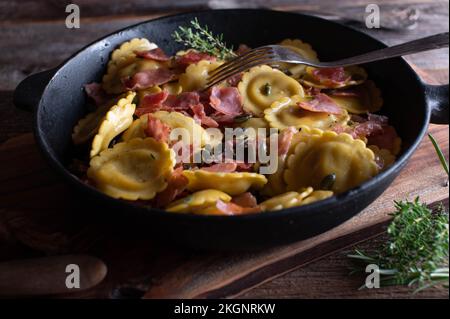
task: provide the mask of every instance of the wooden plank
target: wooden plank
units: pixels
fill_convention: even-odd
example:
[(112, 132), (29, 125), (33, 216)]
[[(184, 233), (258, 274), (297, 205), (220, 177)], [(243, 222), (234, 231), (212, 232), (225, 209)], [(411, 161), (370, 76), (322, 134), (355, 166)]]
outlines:
[[(63, 20), (22, 22), (18, 23), (6, 22), (0, 23), (0, 49), (2, 53), (0, 57), (0, 90), (13, 90), (21, 80), (30, 74), (56, 66), (85, 45), (111, 32), (136, 23), (154, 18), (161, 15), (154, 13), (150, 15), (82, 19), (81, 29), (67, 29)], [(391, 45), (428, 35), (449, 30), (448, 19), (448, 1), (433, 3), (426, 2), (419, 26), (414, 30), (406, 32), (395, 32), (389, 31), (360, 29)], [(441, 49), (410, 56), (408, 60), (425, 69), (448, 69), (448, 49)], [(54, 5), (56, 2), (50, 0), (49, 5)], [(288, 11), (293, 11), (289, 6)]]
[[(79, 0), (75, 2), (80, 8), (81, 14), (86, 17), (131, 14), (152, 14), (156, 12), (175, 10), (186, 10), (212, 8), (212, 9), (223, 8), (237, 8), (273, 7), (279, 9), (308, 9), (325, 11), (331, 7), (335, 7), (338, 5), (342, 8), (348, 7), (363, 6), (374, 2), (369, 0), (340, 0), (338, 3), (334, 0), (324, 0), (320, 1), (312, 0), (244, 0), (240, 1), (230, 0), (186, 0), (180, 1), (174, 0), (170, 1), (150, 0), (131, 0), (127, 1), (113, 0), (106, 1)], [(67, 5), (74, 1), (32, 0), (0, 1), (0, 20), (5, 21), (30, 19), (34, 20), (45, 19), (61, 19), (66, 16), (65, 9)], [(431, 3), (434, 0), (379, 0), (375, 2), (380, 5), (398, 5)]]
[[(34, 148), (31, 136), (27, 135), (7, 141), (0, 148), (0, 166), (10, 168), (0, 172), (0, 201), (2, 205), (0, 212), (0, 222), (14, 240), (39, 252), (48, 254), (63, 253), (84, 253), (99, 257), (107, 264), (109, 271), (107, 279), (96, 288), (75, 297), (108, 297), (120, 288), (131, 287), (148, 291), (145, 297), (174, 297), (179, 298), (234, 297), (256, 285), (269, 280), (327, 254), (382, 231), (383, 224), (389, 219), (388, 213), (393, 209), (392, 201), (420, 196), (423, 201), (431, 203), (448, 198), (448, 187), (443, 187), (445, 176), (437, 158), (429, 155), (434, 152), (429, 141), (425, 140), (408, 165), (390, 188), (367, 209), (354, 218), (329, 232), (301, 242), (252, 253), (200, 253), (154, 243), (146, 235), (135, 232), (133, 227), (125, 226), (123, 219), (118, 224), (108, 218), (108, 223), (104, 223), (104, 216), (97, 214), (99, 209), (81, 200), (53, 175)], [(431, 131), (448, 154), (448, 126), (432, 126)], [(8, 245), (0, 245), (1, 256), (7, 259)], [(82, 210), (89, 213), (81, 215)]]

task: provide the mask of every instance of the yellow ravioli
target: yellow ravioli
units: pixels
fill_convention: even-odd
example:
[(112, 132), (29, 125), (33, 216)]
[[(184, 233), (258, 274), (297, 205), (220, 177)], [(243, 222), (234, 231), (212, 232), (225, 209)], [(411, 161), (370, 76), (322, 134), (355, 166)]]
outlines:
[(200, 90), (206, 87), (207, 80), (209, 76), (210, 72), (219, 67), (223, 62), (215, 62), (203, 60), (197, 63), (189, 65), (186, 69), (185, 73), (181, 74), (179, 78), (179, 82), (184, 92), (187, 92)]
[(163, 190), (167, 187), (167, 180), (172, 173), (175, 162), (175, 153), (164, 143), (157, 142), (152, 138), (143, 139), (137, 138), (129, 141), (116, 144), (113, 148), (105, 150), (95, 157), (91, 159), (89, 168), (87, 172), (88, 177), (92, 180), (98, 189), (111, 197), (129, 200), (135, 200), (139, 199), (146, 200), (152, 199), (157, 193)]
[[(136, 58), (134, 51), (144, 51), (157, 48), (156, 44), (150, 42), (144, 38), (135, 38), (123, 43), (118, 49), (114, 50), (108, 63), (107, 71), (102, 80), (102, 87), (107, 93), (114, 94), (122, 93), (124, 89), (120, 79), (124, 76), (129, 76), (137, 72), (137, 69), (142, 70), (147, 68), (150, 66), (154, 67), (159, 62)], [(139, 66), (135, 65), (139, 63)]]
[(185, 213), (194, 213), (202, 209), (214, 204), (219, 200), (226, 202), (230, 202), (231, 198), (232, 197), (225, 193), (215, 189), (207, 189), (205, 190), (199, 191), (187, 196), (172, 203), (167, 206), (166, 210), (170, 212)]
[(99, 127), (98, 131), (93, 140), (90, 153), (90, 157), (94, 157), (102, 151), (108, 148), (111, 141), (130, 126), (133, 121), (133, 116), (136, 106), (132, 102), (136, 94), (133, 92), (129, 92), (126, 96), (126, 98), (120, 98), (115, 105), (111, 107), (104, 117)]
[[(301, 56), (313, 62), (319, 62), (319, 59), (317, 58), (317, 54), (308, 43), (306, 43), (298, 39), (284, 39), (280, 44), (280, 45), (288, 48), (299, 54)], [(290, 72), (292, 77), (297, 78), (305, 73), (306, 66), (304, 65), (298, 64), (280, 63), (282, 69), (286, 69)]]
[(304, 96), (304, 92), (302, 86), (294, 79), (286, 75), (282, 72), (265, 65), (254, 67), (245, 72), (240, 83), (238, 84), (238, 88), (243, 100), (243, 106), (244, 110), (257, 116), (262, 116), (265, 109), (269, 108), (272, 103), (284, 97), (288, 97), (296, 95)]
[(307, 140), (298, 143), (293, 154), (288, 157), (284, 178), (288, 190), (294, 190), (304, 187), (311, 186), (315, 189), (321, 189), (321, 184), (324, 178), (332, 174), (336, 176), (335, 181), (330, 190), (339, 193), (343, 192), (359, 185), (374, 176), (378, 173), (378, 169), (373, 151), (368, 148), (361, 140), (355, 140), (349, 135), (344, 133), (340, 134), (330, 131), (323, 131), (317, 134), (311, 134)]
[(197, 170), (187, 170), (183, 171), (183, 175), (187, 177), (189, 182), (187, 187), (190, 191), (194, 191), (208, 189), (216, 189), (231, 195), (238, 195), (247, 191), (251, 188), (260, 189), (268, 182), (265, 176), (257, 173), (239, 172), (228, 173), (218, 172), (212, 172), (199, 169)]
[(301, 206), (313, 203), (330, 197), (333, 196), (333, 192), (331, 191), (316, 190), (318, 191), (314, 191), (301, 202), (300, 205)]
[(380, 110), (383, 104), (383, 100), (381, 96), (381, 92), (376, 86), (374, 82), (369, 79), (362, 84), (354, 88), (357, 90), (359, 96), (336, 96), (330, 95), (331, 99), (335, 101), (339, 105), (344, 108), (349, 112), (355, 114), (359, 114), (374, 113)]
[(275, 210), (290, 208), (296, 206), (300, 206), (304, 198), (305, 198), (314, 191), (312, 187), (307, 187), (298, 192), (293, 191), (284, 193), (280, 195), (275, 196), (261, 203), (260, 206), (262, 211)]
[(272, 127), (280, 129), (291, 127), (301, 128), (302, 127), (317, 128), (325, 130), (330, 128), (336, 124), (346, 124), (350, 118), (346, 110), (343, 110), (342, 114), (338, 115), (325, 113), (308, 111), (303, 109), (297, 105), (299, 102), (306, 101), (311, 98), (297, 96), (293, 96), (291, 97), (286, 97), (274, 102), (271, 106), (264, 111), (264, 115), (266, 120), (269, 124)]

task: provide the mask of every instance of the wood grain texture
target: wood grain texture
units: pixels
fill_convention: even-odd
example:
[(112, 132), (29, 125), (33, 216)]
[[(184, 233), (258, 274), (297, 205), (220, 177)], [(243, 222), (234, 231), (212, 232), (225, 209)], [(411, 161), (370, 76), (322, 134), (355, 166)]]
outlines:
[[(448, 290), (428, 290), (418, 295), (411, 295), (409, 289), (401, 287), (358, 291), (362, 278), (348, 276), (349, 261), (345, 256), (346, 251), (341, 251), (315, 261), (318, 257), (358, 241), (357, 231), (349, 241), (344, 229), (339, 239), (317, 249), (282, 247), (278, 250), (242, 255), (207, 255), (152, 243), (147, 235), (133, 233), (133, 225), (114, 223), (105, 224), (103, 217), (93, 218), (99, 213), (78, 199), (48, 168), (36, 152), (31, 135), (10, 140), (1, 146), (0, 165), (9, 168), (0, 170), (0, 236), (0, 261), (67, 253), (89, 253), (103, 259), (108, 265), (108, 276), (99, 286), (76, 296), (85, 298), (94, 297), (138, 297), (148, 290), (148, 295), (166, 296), (175, 292), (178, 296), (207, 297), (237, 296), (250, 298), (448, 298)], [(375, 1), (355, 0), (322, 0), (277, 0), (211, 1), (202, 0), (172, 1), (135, 0), (106, 2), (81, 0), (82, 28), (78, 30), (69, 30), (64, 27), (64, 4), (69, 1), (41, 0), (0, 1), (0, 106), (0, 143), (31, 130), (32, 114), (13, 108), (12, 91), (21, 79), (32, 73), (53, 67), (87, 44), (104, 35), (126, 26), (173, 12), (196, 8), (232, 6), (258, 7), (262, 5), (280, 10), (293, 11), (339, 9), (346, 13), (360, 13), (366, 4)], [(429, 203), (448, 196), (448, 189), (440, 188), (441, 179), (437, 160), (428, 145), (428, 151), (415, 154), (414, 159), (423, 164), (415, 168), (413, 160), (385, 195), (385, 204), (376, 202), (371, 208), (374, 212), (389, 212), (392, 208), (392, 200), (420, 195)], [(390, 45), (448, 30), (448, 0), (383, 0), (374, 2), (382, 5), (382, 11), (411, 4), (421, 10), (419, 27), (413, 31), (397, 32), (361, 29)], [(431, 76), (423, 80), (432, 83), (448, 83), (448, 48), (407, 57)], [(360, 231), (361, 239), (379, 233), (386, 222), (370, 209), (353, 222), (370, 228)], [(439, 142), (443, 144), (448, 158), (448, 127), (433, 126)], [(424, 171), (425, 176), (420, 184), (410, 182), (402, 177)], [(385, 238), (381, 236), (363, 243), (362, 247), (369, 250), (378, 246)], [(183, 274), (183, 267), (173, 268), (176, 264), (185, 265), (190, 274), (187, 279)], [(197, 275), (196, 270), (208, 271), (206, 278)], [(417, 184), (411, 190), (409, 184)], [(49, 202), (42, 198), (53, 198)]]
[[(1, 258), (11, 258), (7, 255), (9, 245), (19, 243), (29, 248), (36, 254), (86, 253), (102, 259), (108, 267), (109, 273), (105, 281), (96, 288), (70, 297), (110, 297), (126, 287), (147, 291), (145, 298), (212, 298), (235, 297), (253, 287), (342, 248), (381, 233), (393, 207), (392, 200), (411, 199), (419, 194), (424, 202), (433, 203), (448, 198), (448, 188), (443, 186), (445, 178), (437, 158), (429, 155), (433, 153), (431, 144), (425, 140), (408, 165), (390, 188), (366, 210), (342, 225), (326, 233), (301, 242), (252, 253), (201, 253), (155, 243), (145, 234), (135, 231), (135, 226), (122, 221), (118, 224), (108, 215), (107, 219), (98, 212), (99, 208), (85, 202), (48, 169), (36, 150), (31, 135), (26, 135), (6, 141), (0, 148), (0, 165), (11, 169), (0, 171), (0, 222), (6, 234), (0, 249)], [(448, 126), (432, 126), (431, 131), (442, 145), (445, 153), (448, 153)]]
[[(82, 19), (80, 29), (66, 29), (63, 16), (55, 20), (29, 21), (22, 21), (18, 22), (1, 20), (0, 47), (1, 52), (0, 59), (0, 90), (13, 90), (19, 82), (29, 74), (51, 68), (56, 66), (84, 46), (105, 35), (114, 31), (136, 23), (155, 18), (164, 14), (159, 12), (140, 10), (138, 5), (135, 9), (128, 7), (127, 15), (122, 16), (86, 18)], [(449, 30), (448, 17), (449, 12), (448, 1), (424, 1), (420, 2), (413, 1), (413, 5), (422, 7), (422, 14), (419, 26), (414, 30), (402, 32), (368, 29), (356, 26), (361, 30), (391, 45)], [(448, 69), (448, 49), (442, 49), (431, 52), (426, 52), (409, 56), (408, 61), (412, 62), (424, 69)], [(300, 2), (297, 7), (280, 5), (279, 9), (291, 11), (301, 11), (301, 8), (325, 9), (331, 2), (320, 2), (322, 6), (314, 5), (315, 1)], [(347, 0), (346, 4), (339, 2), (342, 10), (353, 10), (357, 7), (357, 12), (365, 12), (362, 4), (371, 3), (370, 1), (351, 2)], [(59, 6), (59, 2), (51, 1), (44, 1), (49, 7)], [(393, 0), (393, 4), (406, 3)], [(108, 2), (100, 2), (112, 7)], [(124, 5), (129, 2), (120, 2)], [(46, 13), (48, 10), (39, 10)], [(23, 1), (17, 1), (17, 5)], [(26, 3), (20, 5), (26, 7)]]

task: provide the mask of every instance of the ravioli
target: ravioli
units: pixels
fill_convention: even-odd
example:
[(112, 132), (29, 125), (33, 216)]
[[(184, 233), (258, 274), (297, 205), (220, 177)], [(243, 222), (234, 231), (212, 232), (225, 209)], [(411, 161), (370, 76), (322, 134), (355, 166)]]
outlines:
[(241, 194), (249, 190), (250, 188), (255, 189), (261, 189), (267, 182), (266, 176), (257, 173), (239, 172), (228, 173), (214, 172), (199, 169), (197, 170), (187, 170), (183, 171), (183, 175), (187, 177), (189, 182), (187, 188), (191, 191), (195, 191), (207, 189), (216, 189), (233, 196)]
[(136, 106), (132, 102), (136, 94), (133, 92), (129, 92), (126, 96), (126, 98), (120, 98), (115, 105), (111, 107), (102, 120), (97, 133), (93, 139), (90, 153), (90, 157), (94, 157), (103, 150), (107, 149), (114, 138), (127, 129), (133, 123), (133, 116)]
[(264, 111), (264, 117), (271, 127), (282, 129), (289, 127), (293, 127), (300, 128), (305, 126), (311, 128), (328, 129), (337, 124), (346, 124), (350, 118), (348, 114), (345, 110), (339, 115), (317, 112), (311, 112), (300, 108), (297, 104), (302, 101), (305, 101), (311, 98), (299, 96), (293, 96), (291, 97), (286, 97), (274, 102), (271, 106)]
[(111, 107), (111, 105), (115, 103), (115, 102), (110, 102), (96, 108), (94, 112), (89, 113), (83, 118), (78, 121), (77, 125), (73, 128), (72, 139), (75, 144), (83, 144), (96, 135), (97, 131), (102, 119)]
[(122, 44), (118, 49), (114, 50), (108, 63), (107, 72), (103, 77), (102, 82), (102, 86), (105, 91), (110, 94), (118, 94), (124, 92), (124, 88), (121, 82), (123, 77), (132, 75), (139, 71), (155, 68), (159, 65), (159, 62), (137, 58), (134, 52), (137, 51), (145, 51), (157, 48), (156, 44), (150, 42), (144, 38), (135, 38)]
[(175, 155), (173, 151), (168, 148), (167, 144), (158, 142), (151, 138), (142, 139), (136, 138), (126, 142), (118, 143), (112, 148), (104, 150), (100, 155), (91, 159), (89, 168), (87, 172), (88, 177), (92, 180), (97, 188), (104, 193), (115, 198), (120, 198), (128, 200), (150, 200), (159, 192), (163, 190), (167, 187), (167, 180), (172, 173), (175, 162)]
[(195, 213), (202, 209), (206, 208), (220, 200), (225, 202), (229, 202), (231, 200), (231, 196), (223, 192), (216, 189), (204, 189), (206, 190), (199, 191), (189, 195), (172, 203), (165, 208), (168, 212), (183, 213)]
[(176, 95), (180, 94), (183, 90), (181, 84), (177, 82), (169, 82), (171, 83), (167, 83), (162, 86), (162, 89), (166, 91), (170, 94)]
[(271, 198), (261, 203), (260, 206), (262, 211), (275, 210), (290, 208), (296, 206), (300, 206), (304, 198), (305, 198), (313, 192), (313, 187), (307, 187), (298, 192), (293, 191), (284, 193), (280, 195)]
[(302, 86), (294, 79), (286, 75), (282, 72), (265, 65), (254, 67), (245, 72), (240, 83), (238, 84), (238, 88), (243, 100), (243, 106), (244, 110), (255, 115), (260, 117), (263, 116), (264, 110), (270, 107), (272, 103), (284, 97), (288, 97), (296, 95), (304, 96), (304, 92)]
[(186, 144), (194, 144), (194, 141), (201, 146), (203, 146), (210, 143), (210, 139), (205, 129), (204, 129), (198, 124), (197, 124), (193, 118), (186, 116), (179, 112), (158, 111), (151, 114), (153, 117), (157, 118), (167, 125), (172, 129), (181, 128), (186, 130), (190, 134), (185, 138), (189, 138), (189, 142)]
[(344, 108), (349, 112), (356, 114), (374, 113), (380, 110), (383, 104), (383, 100), (381, 96), (381, 92), (376, 86), (374, 82), (369, 79), (362, 84), (356, 87), (346, 95), (341, 93), (341, 95), (330, 95), (331, 99), (339, 105)]
[(206, 87), (207, 80), (209, 76), (210, 72), (219, 67), (223, 62), (215, 62), (203, 60), (197, 63), (189, 65), (186, 69), (185, 73), (181, 74), (179, 78), (179, 82), (184, 92), (188, 92), (200, 90)]
[(314, 191), (303, 200), (300, 204), (300, 206), (306, 205), (315, 202), (331, 197), (334, 193), (332, 191), (328, 191), (318, 190), (316, 191)]
[(268, 129), (270, 128), (269, 124), (264, 118), (260, 118), (254, 117), (255, 118), (251, 118), (244, 122), (240, 124), (237, 124), (236, 126), (244, 128), (252, 128), (256, 131), (260, 128)]
[[(317, 54), (308, 43), (306, 43), (298, 39), (285, 39), (279, 44), (292, 50), (297, 53), (304, 58), (312, 62), (320, 62), (318, 58), (317, 59)], [(306, 65), (298, 64), (280, 63), (280, 68), (288, 71), (290, 76), (297, 78), (305, 73)]]
[(359, 185), (374, 176), (378, 173), (378, 169), (373, 151), (368, 148), (361, 140), (356, 140), (346, 133), (338, 134), (331, 131), (321, 131), (320, 133), (312, 134), (304, 141), (298, 143), (293, 154), (288, 157), (284, 178), (288, 190), (295, 190), (303, 187), (312, 186), (314, 189), (321, 190), (322, 181), (328, 176), (334, 174), (336, 179), (329, 189), (336, 193), (341, 193)]

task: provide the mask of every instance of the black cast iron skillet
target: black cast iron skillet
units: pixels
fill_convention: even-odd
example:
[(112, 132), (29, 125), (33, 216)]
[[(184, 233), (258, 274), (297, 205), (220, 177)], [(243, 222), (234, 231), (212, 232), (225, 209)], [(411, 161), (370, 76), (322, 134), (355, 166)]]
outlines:
[(302, 239), (318, 234), (337, 226), (358, 213), (378, 197), (390, 184), (403, 168), (425, 134), (429, 122), (448, 124), (448, 85), (434, 86), (423, 84), (416, 74), (402, 58), (398, 58), (365, 65), (370, 77), (381, 88), (385, 102), (382, 112), (388, 116), (403, 140), (403, 149), (395, 164), (386, 171), (356, 188), (328, 199), (302, 207), (296, 207), (280, 211), (244, 216), (201, 216), (186, 214), (172, 214), (156, 209), (140, 207), (128, 202), (114, 199), (81, 182), (66, 169), (73, 127), (86, 112), (86, 96), (82, 88), (84, 84), (101, 80), (111, 51), (123, 42), (136, 37), (145, 37), (154, 42), (171, 54), (183, 48), (171, 40), (171, 34), (179, 25), (187, 25), (194, 17), (217, 33), (223, 33), (227, 42), (236, 46), (242, 42), (254, 47), (278, 42), (286, 38), (299, 38), (311, 44), (322, 61), (334, 60), (359, 54), (385, 47), (382, 43), (363, 33), (345, 26), (307, 15), (263, 10), (239, 9), (195, 12), (170, 16), (138, 24), (112, 34), (86, 47), (55, 69), (32, 75), (19, 84), (14, 95), (14, 102), (17, 107), (32, 109), (35, 114), (34, 131), (36, 140), (44, 155), (53, 168), (78, 190), (85, 201), (95, 199), (96, 211), (114, 209), (122, 212), (120, 218), (124, 220), (135, 218), (151, 232), (165, 239), (171, 239), (192, 247), (210, 249), (255, 249)]

